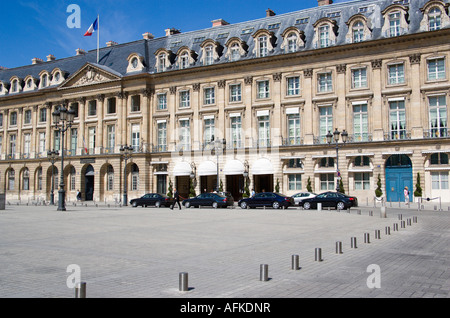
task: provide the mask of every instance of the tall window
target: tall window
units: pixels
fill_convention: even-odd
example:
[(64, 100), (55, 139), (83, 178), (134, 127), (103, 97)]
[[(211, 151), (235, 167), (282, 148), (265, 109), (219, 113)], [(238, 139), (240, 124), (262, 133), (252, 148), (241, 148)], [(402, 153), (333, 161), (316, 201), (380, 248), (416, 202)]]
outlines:
[(266, 57), (268, 54), (268, 37), (266, 36), (261, 36), (258, 38), (259, 50), (259, 57)]
[(354, 140), (357, 141), (368, 141), (368, 121), (367, 104), (362, 104), (360, 105), (354, 105), (353, 108), (353, 124)]
[(318, 91), (321, 92), (328, 92), (332, 91), (332, 73), (330, 72), (328, 73), (326, 73), (318, 74)]
[(180, 91), (180, 108), (189, 108), (190, 106), (190, 91), (186, 90), (187, 91)]
[(441, 27), (441, 12), (438, 8), (434, 7), (429, 11), (428, 15), (429, 31), (439, 30)]
[(334, 174), (330, 173), (332, 174), (320, 174), (320, 189), (321, 191), (334, 190), (335, 185), (334, 182)]
[(288, 114), (287, 116), (288, 136), (288, 145), (300, 145), (301, 143), (301, 139), (300, 120), (300, 116), (297, 112), (297, 114)]
[(270, 119), (269, 115), (264, 115), (266, 116), (258, 116), (258, 145), (262, 147), (269, 147), (270, 145)]
[(158, 72), (162, 72), (166, 70), (166, 55), (167, 54), (163, 53), (158, 56)]
[(354, 176), (354, 184), (355, 190), (370, 190), (370, 174), (368, 173), (355, 173)]
[(17, 136), (14, 134), (12, 135), (10, 135), (10, 151), (9, 153), (11, 158), (15, 159), (16, 149), (16, 140)]
[(58, 131), (54, 131), (54, 150), (58, 151), (60, 150), (61, 140), (61, 134), (59, 130)]
[(431, 172), (432, 185), (432, 189), (435, 190), (448, 190), (449, 188), (449, 184), (448, 171), (443, 171), (441, 172)]
[(232, 84), (228, 87), (230, 87), (230, 102), (239, 102), (242, 100), (241, 89), (241, 84)]
[(114, 189), (114, 169), (110, 164), (107, 169), (107, 190), (109, 191), (113, 191)]
[(390, 111), (390, 138), (394, 140), (401, 139), (406, 139), (406, 118), (405, 105), (404, 101), (389, 101)]
[(241, 117), (240, 115), (238, 116), (234, 116), (230, 118), (231, 122), (231, 144), (233, 148), (241, 148), (242, 146), (242, 126)]
[(46, 151), (45, 143), (46, 141), (46, 133), (44, 132), (40, 132), (39, 135), (39, 152), (42, 156)]
[(10, 126), (16, 126), (17, 124), (17, 112), (11, 112), (10, 117)]
[(39, 111), (39, 122), (43, 123), (46, 122), (47, 118), (47, 109), (45, 108), (41, 108)]
[(15, 171), (14, 169), (10, 169), (8, 172), (8, 190), (14, 190), (15, 186)]
[(0, 127), (3, 127), (3, 113), (0, 113)]
[(359, 21), (358, 21), (354, 23), (352, 29), (352, 35), (353, 43), (355, 43), (362, 42), (364, 38), (364, 26), (363, 22)]
[(114, 152), (115, 144), (115, 125), (108, 125), (107, 128), (107, 146), (108, 152)]
[(204, 61), (205, 65), (209, 65), (213, 64), (214, 59), (213, 55), (214, 51), (213, 50), (213, 46), (209, 45), (207, 46), (206, 46), (204, 50), (205, 50), (205, 56)]
[(116, 112), (116, 98), (108, 98), (107, 103), (107, 114), (115, 114)]
[(69, 178), (70, 182), (69, 188), (72, 192), (73, 191), (76, 189), (76, 171), (74, 167), (72, 166), (70, 170)]
[(24, 124), (30, 124), (31, 122), (31, 114), (32, 116), (31, 110), (26, 110), (24, 113)]
[(435, 96), (429, 97), (429, 124), (431, 132), (431, 137), (447, 137), (447, 115), (446, 94), (441, 96)]
[(182, 121), (181, 119), (179, 123), (180, 127), (180, 135), (179, 133), (180, 140), (180, 144), (183, 150), (190, 150), (191, 142), (190, 122), (190, 120), (188, 119), (183, 119)]
[(204, 88), (204, 105), (211, 105), (215, 103), (215, 91), (214, 87)]
[(332, 106), (321, 106), (323, 107), (319, 107), (320, 114), (319, 115), (319, 129), (320, 143), (326, 143), (326, 135), (327, 135), (329, 131), (333, 131), (333, 123)]
[(139, 112), (140, 110), (140, 95), (133, 95), (131, 99), (131, 111), (134, 112)]
[(289, 190), (301, 190), (302, 188), (302, 181), (301, 174), (290, 174), (288, 175), (289, 183)]
[(89, 154), (93, 154), (95, 152), (96, 140), (96, 127), (89, 127), (88, 130), (88, 147)]
[(434, 80), (445, 79), (445, 59), (443, 58), (437, 58), (435, 59), (430, 59), (427, 61), (428, 71), (428, 80)]
[(352, 88), (366, 88), (367, 86), (367, 72), (366, 68), (361, 68), (357, 69), (353, 69), (352, 72)]
[(269, 81), (267, 80), (263, 80), (265, 81), (258, 81), (257, 84), (257, 98), (260, 99), (269, 98)]
[(96, 116), (97, 112), (96, 113), (97, 107), (97, 101), (95, 100), (91, 100), (90, 102), (89, 100), (88, 107), (88, 116)]
[(159, 110), (163, 110), (167, 109), (167, 95), (166, 93), (162, 93), (157, 95), (157, 109)]
[(389, 85), (401, 84), (405, 82), (404, 65), (402, 62), (401, 64), (388, 65)]
[(230, 57), (231, 61), (235, 61), (239, 60), (241, 56), (240, 51), (240, 45), (237, 43), (233, 43), (231, 47), (231, 53)]
[(41, 191), (42, 189), (42, 167), (39, 167), (36, 172), (36, 190)]
[(137, 153), (140, 149), (140, 125), (138, 124), (132, 124), (131, 127), (131, 146), (133, 147), (133, 151)]
[(187, 52), (184, 52), (180, 57), (180, 61), (179, 66), (180, 64), (180, 69), (184, 69), (189, 67), (189, 56)]
[(30, 154), (31, 148), (31, 134), (27, 133), (28, 134), (24, 134), (24, 146), (23, 152), (24, 150), (24, 155), (27, 159)]
[(157, 124), (158, 133), (157, 131), (158, 143), (158, 151), (161, 152), (167, 151), (167, 126), (166, 122), (161, 122)]
[(75, 155), (76, 153), (78, 138), (78, 132), (77, 128), (73, 128), (69, 131), (71, 132), (70, 137), (71, 135), (70, 144), (70, 149), (71, 155)]
[(215, 119), (213, 118), (205, 118), (204, 121), (204, 143), (205, 145), (215, 140)]
[(287, 41), (287, 45), (286, 50), (287, 48), (287, 53), (291, 53), (296, 52), (298, 48), (297, 45), (297, 36), (295, 32), (292, 32), (288, 34)]
[(300, 79), (297, 75), (297, 77), (291, 77), (287, 78), (287, 94), (288, 96), (292, 96), (299, 95), (300, 91)]
[(392, 37), (399, 36), (400, 34), (400, 19), (401, 15), (400, 12), (394, 12), (390, 14), (389, 15), (389, 36)]
[(320, 48), (328, 47), (330, 45), (329, 40), (329, 29), (330, 29), (329, 25), (324, 25), (319, 27), (319, 44)]
[(131, 167), (131, 190), (133, 191), (137, 191), (139, 187), (139, 169), (137, 165), (135, 164), (134, 163)]

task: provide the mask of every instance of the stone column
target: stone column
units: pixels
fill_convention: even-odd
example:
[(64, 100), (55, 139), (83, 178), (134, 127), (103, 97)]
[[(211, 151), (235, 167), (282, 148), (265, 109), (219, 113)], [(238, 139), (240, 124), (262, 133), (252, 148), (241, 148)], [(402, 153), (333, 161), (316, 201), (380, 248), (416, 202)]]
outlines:
[[(86, 99), (87, 98), (83, 97), (78, 100), (79, 104), (79, 125), (78, 138), (77, 142), (79, 151), (77, 151), (77, 155), (81, 155), (84, 154), (84, 150), (85, 146), (84, 145), (84, 141), (86, 141), (87, 142), (85, 136), (86, 136), (85, 125), (85, 115), (86, 103)], [(86, 145), (87, 148), (87, 143)]]
[[(383, 109), (383, 100), (381, 92), (382, 88), (382, 74), (381, 69), (383, 64), (381, 60), (375, 60), (371, 62), (372, 70), (372, 78), (373, 96), (372, 109), (368, 112), (372, 114), (372, 121), (373, 141), (380, 141), (384, 140), (383, 121), (383, 116), (388, 119), (389, 114), (383, 114), (382, 107)], [(369, 125), (370, 128), (370, 122)]]
[(414, 54), (409, 57), (411, 66), (411, 85), (410, 106), (406, 105), (407, 112), (407, 119), (408, 117), (410, 122), (411, 136), (412, 139), (423, 138), (423, 133), (424, 127), (422, 124), (422, 116), (428, 113), (425, 107), (426, 103), (421, 104), (420, 78), (421, 80), (420, 71), (420, 62), (421, 58), (420, 54)]
[(312, 145), (314, 142), (314, 129), (315, 125), (314, 118), (315, 120), (314, 113), (314, 106), (312, 102), (313, 90), (313, 85), (312, 81), (313, 75), (313, 69), (307, 69), (303, 71), (304, 77), (304, 84), (303, 93), (305, 101), (304, 110), (302, 114), (303, 116), (302, 120), (303, 126), (304, 145)]
[(104, 145), (103, 140), (105, 139), (104, 136), (106, 133), (103, 128), (103, 120), (105, 95), (101, 94), (96, 96), (97, 102), (97, 135), (96, 146), (99, 150), (100, 151), (95, 151), (95, 153), (102, 153), (104, 148)]
[(47, 103), (43, 106), (46, 107), (46, 114), (47, 112), (46, 119), (46, 148), (44, 149), (48, 150), (52, 149), (53, 136), (52, 136), (51, 132), (52, 132), (51, 128), (52, 114), (52, 105), (51, 103)]

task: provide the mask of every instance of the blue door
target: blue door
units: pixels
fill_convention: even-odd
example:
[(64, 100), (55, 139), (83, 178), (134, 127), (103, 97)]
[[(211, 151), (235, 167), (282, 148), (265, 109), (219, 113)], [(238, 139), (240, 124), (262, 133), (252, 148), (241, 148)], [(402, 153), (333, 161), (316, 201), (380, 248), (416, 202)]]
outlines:
[(386, 163), (385, 173), (386, 179), (386, 193), (387, 201), (392, 202), (404, 201), (404, 188), (408, 187), (410, 194), (409, 198), (412, 199), (413, 187), (412, 165), (409, 157), (405, 155), (394, 155), (389, 157)]

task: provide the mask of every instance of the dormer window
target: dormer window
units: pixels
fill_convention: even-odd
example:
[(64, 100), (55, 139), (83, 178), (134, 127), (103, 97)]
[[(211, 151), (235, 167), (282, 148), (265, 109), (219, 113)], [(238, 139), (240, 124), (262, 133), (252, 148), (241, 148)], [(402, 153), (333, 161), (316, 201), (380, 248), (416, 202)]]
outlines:
[(42, 79), (42, 83), (41, 85), (42, 87), (46, 87), (48, 84), (48, 77), (47, 75), (43, 75)]
[(138, 65), (138, 60), (136, 57), (132, 59), (131, 64), (133, 69), (136, 69)]
[(325, 48), (335, 44), (336, 40), (336, 22), (328, 18), (323, 18), (319, 20), (314, 24), (315, 31), (314, 46), (317, 48)]
[(386, 37), (394, 37), (403, 35), (408, 29), (408, 23), (406, 17), (408, 11), (408, 7), (406, 7), (400, 4), (393, 4), (385, 9), (382, 13), (384, 20), (384, 24), (382, 28), (382, 34)]
[(400, 12), (394, 12), (390, 14), (389, 15), (389, 33), (391, 37), (399, 36), (400, 34)]
[(298, 51), (299, 47), (303, 47), (304, 46), (304, 42), (302, 38), (304, 32), (300, 32), (296, 27), (290, 27), (285, 30), (282, 35), (283, 39), (283, 43), (281, 45), (281, 49), (286, 53), (293, 53)]
[(184, 69), (188, 68), (195, 63), (195, 60), (196, 56), (194, 52), (188, 48), (187, 47), (183, 47), (178, 50), (177, 54), (178, 58), (177, 62), (179, 70), (180, 69)]
[(346, 43), (357, 43), (362, 42), (369, 39), (371, 35), (371, 30), (368, 21), (364, 15), (360, 14), (356, 14), (349, 19), (347, 23), (349, 30), (346, 36)]
[(226, 53), (225, 54), (225, 58), (226, 58), (230, 61), (236, 61), (246, 54), (247, 45), (240, 39), (235, 37), (230, 39), (229, 39), (226, 44), (225, 44), (228, 49)]
[(156, 58), (156, 63), (155, 67), (158, 73), (159, 72), (163, 72), (167, 70), (171, 65), (171, 60), (172, 52), (168, 50), (164, 49), (160, 49), (155, 52)]
[(437, 8), (435, 7), (431, 9), (428, 14), (429, 28), (430, 31), (439, 30), (441, 27), (441, 11)]
[(255, 40), (256, 43), (254, 53), (255, 53), (257, 57), (265, 57), (269, 55), (269, 53), (273, 51), (274, 36), (273, 32), (270, 32), (264, 29), (256, 32), (253, 36)]
[(267, 40), (268, 42), (267, 36), (260, 36), (258, 39), (258, 46), (259, 44), (258, 50), (259, 54), (257, 55), (260, 57), (264, 57), (268, 55), (268, 47)]
[(444, 4), (442, 0), (432, 0), (427, 3), (420, 9), (423, 13), (423, 17), (420, 26), (420, 31), (432, 31), (439, 30), (446, 27), (450, 25), (450, 19), (447, 14), (447, 10), (448, 4)]
[(140, 54), (136, 53), (131, 53), (128, 57), (127, 59), (128, 61), (127, 73), (141, 71), (144, 69), (144, 59)]
[(180, 69), (184, 69), (189, 67), (189, 57), (187, 52), (183, 53), (180, 57)]
[(238, 43), (234, 43), (231, 48), (231, 55), (230, 53), (231, 59), (232, 61), (236, 61), (240, 59), (240, 47)]
[(18, 91), (18, 81), (16, 80), (14, 80), (12, 84), (12, 91), (13, 93)]
[(162, 72), (166, 70), (166, 55), (167, 54), (163, 53), (158, 56), (158, 72)]
[(209, 45), (204, 49), (205, 53), (204, 63), (205, 65), (209, 65), (213, 64), (214, 59), (213, 54), (213, 49), (212, 45)]
[(364, 37), (364, 24), (360, 21), (358, 21), (354, 23), (352, 29), (352, 35), (353, 43), (355, 43), (362, 42)]

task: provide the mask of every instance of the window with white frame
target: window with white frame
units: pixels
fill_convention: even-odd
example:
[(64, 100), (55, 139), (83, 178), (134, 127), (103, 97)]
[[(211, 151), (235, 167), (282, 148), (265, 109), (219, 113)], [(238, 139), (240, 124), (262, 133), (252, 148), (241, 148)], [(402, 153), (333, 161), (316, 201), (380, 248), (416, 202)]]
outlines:
[(364, 39), (364, 23), (361, 21), (356, 21), (352, 26), (352, 39), (353, 43), (355, 43), (362, 42)]
[(215, 104), (215, 88), (213, 87), (206, 87), (208, 88), (204, 88), (204, 105), (210, 105)]
[(188, 90), (182, 90), (184, 91), (180, 91), (180, 103), (179, 108), (189, 108), (190, 106), (190, 91)]
[(16, 148), (16, 143), (17, 135), (13, 134), (11, 135), (10, 136), (10, 140), (9, 153), (11, 157), (11, 158), (15, 158)]
[(72, 166), (70, 170), (69, 181), (70, 183), (69, 188), (72, 192), (73, 191), (76, 189), (76, 171), (74, 167)]
[(22, 189), (24, 190), (28, 190), (30, 189), (29, 184), (29, 171), (27, 167), (22, 173)]
[(389, 105), (390, 111), (389, 115), (390, 123), (390, 139), (395, 140), (406, 139), (406, 117), (405, 104), (404, 100), (399, 100), (395, 101), (389, 101)]
[(428, 76), (428, 80), (436, 80), (445, 79), (446, 75), (445, 74), (445, 59), (443, 58), (436, 58), (432, 59), (428, 59), (427, 62), (427, 68), (428, 68), (427, 72)]
[(185, 52), (181, 54), (179, 64), (180, 69), (185, 69), (189, 67), (189, 54), (186, 52)]
[(266, 57), (268, 54), (268, 37), (264, 35), (263, 35), (259, 37), (258, 38), (258, 57)]
[(215, 119), (212, 115), (212, 117), (209, 116), (204, 118), (203, 140), (205, 145), (206, 145), (214, 141), (215, 139)]
[(367, 88), (367, 68), (363, 67), (365, 68), (362, 68), (352, 69), (351, 73), (352, 77), (352, 88)]
[(290, 191), (297, 190), (301, 190), (302, 188), (302, 175), (300, 174), (289, 174), (288, 177), (289, 182), (288, 184), (288, 188)]
[(131, 97), (131, 112), (139, 112), (141, 108), (140, 109), (141, 97), (140, 95), (135, 95)]
[(17, 112), (11, 112), (10, 115), (10, 126), (16, 126), (17, 124)]
[(287, 44), (286, 49), (287, 53), (292, 53), (297, 51), (298, 49), (297, 40), (298, 42), (298, 37), (296, 33), (297, 32), (292, 32), (288, 34), (287, 39)]
[(23, 135), (24, 140), (23, 151), (25, 156), (28, 157), (30, 155), (31, 147), (31, 134), (29, 133), (27, 133)]
[(434, 7), (430, 9), (428, 13), (428, 21), (429, 31), (432, 31), (441, 29), (441, 15), (442, 13), (440, 9), (436, 7)]
[(448, 171), (443, 171), (439, 172), (431, 172), (432, 189), (435, 190), (448, 190), (449, 188), (449, 182)]
[(397, 63), (399, 64), (394, 64), (388, 65), (388, 83), (391, 85), (401, 84), (405, 83), (405, 79), (404, 64), (402, 63)]
[(370, 190), (370, 173), (362, 172), (360, 173), (354, 173), (354, 186), (355, 190)]
[(167, 108), (167, 93), (160, 93), (158, 94), (157, 95), (157, 109), (160, 110), (166, 110)]
[(229, 88), (230, 92), (230, 102), (239, 102), (242, 100), (241, 89), (241, 84), (230, 84)]
[(39, 135), (39, 152), (42, 156), (46, 151), (45, 143), (46, 141), (46, 133), (44, 132), (40, 132)]
[(296, 113), (293, 113), (287, 114), (287, 126), (288, 132), (287, 130), (288, 136), (287, 145), (300, 145), (301, 143), (301, 138), (300, 119), (300, 115), (297, 111)]
[(330, 44), (330, 26), (327, 24), (319, 27), (319, 47), (322, 48), (328, 47)]
[(232, 148), (241, 148), (242, 146), (242, 122), (241, 115), (238, 113), (234, 114), (230, 114), (231, 135), (231, 144)]
[(53, 149), (57, 151), (61, 150), (60, 149), (61, 143), (61, 134), (59, 130), (55, 130), (57, 131), (54, 131), (54, 145)]
[(190, 150), (191, 146), (191, 137), (190, 124), (190, 120), (191, 119), (188, 118), (184, 119), (180, 119), (179, 124), (180, 134), (179, 132), (180, 146), (181, 146), (183, 150)]
[(429, 121), (430, 137), (448, 137), (447, 126), (447, 114), (446, 95), (441, 95), (439, 96), (429, 96), (428, 101), (429, 99)]
[(204, 50), (205, 57), (204, 58), (204, 63), (205, 65), (209, 65), (213, 64), (214, 60), (214, 49), (212, 45), (209, 45), (205, 47)]
[(43, 123), (47, 121), (47, 109), (45, 108), (41, 108), (39, 111), (39, 122)]
[(300, 94), (300, 78), (297, 76), (293, 77), (288, 77), (287, 80), (287, 96), (295, 96)]
[(318, 74), (318, 92), (331, 92), (333, 88), (332, 87), (332, 73), (330, 72), (326, 73), (322, 73)]
[(107, 148), (108, 152), (112, 153), (114, 152), (115, 144), (115, 125), (113, 124), (111, 125), (107, 125)]
[(95, 152), (96, 140), (96, 127), (89, 127), (88, 130), (88, 150), (89, 154), (93, 154)]
[(72, 155), (75, 155), (76, 153), (78, 138), (78, 129), (76, 128), (71, 128), (70, 133), (70, 148), (69, 148)]
[(400, 34), (400, 25), (401, 13), (398, 11), (394, 11), (396, 12), (393, 12), (388, 15), (389, 25), (389, 36), (392, 37), (399, 36)]
[(97, 112), (96, 113), (97, 107), (97, 101), (95, 100), (91, 100), (90, 102), (89, 100), (88, 107), (88, 116), (96, 116)]
[(164, 53), (162, 53), (158, 55), (158, 64), (157, 71), (160, 72), (164, 72), (166, 69), (166, 54)]
[(114, 189), (114, 167), (113, 169), (112, 165), (109, 165), (107, 169), (107, 191), (113, 191)]
[(161, 152), (167, 151), (167, 122), (165, 121), (161, 121), (157, 123), (157, 141), (158, 151)]
[(320, 189), (321, 191), (334, 190), (335, 185), (334, 180), (334, 175), (333, 173), (329, 173), (327, 174), (320, 174)]
[(240, 45), (237, 43), (233, 43), (231, 46), (230, 50), (231, 50), (230, 56), (230, 60), (232, 61), (236, 61), (240, 59), (241, 55), (240, 49), (241, 49)]
[(368, 130), (369, 132), (368, 125), (368, 117), (367, 102), (363, 103), (358, 103), (353, 105), (353, 125), (354, 141), (358, 142), (363, 141), (369, 141)]
[(137, 165), (135, 164), (133, 164), (131, 168), (131, 190), (133, 191), (137, 191), (139, 188), (139, 169)]
[(326, 140), (326, 135), (327, 135), (329, 131), (333, 131), (333, 119), (332, 106), (322, 106), (320, 107), (319, 108), (319, 130), (320, 142), (325, 144)]
[(140, 149), (140, 124), (132, 124), (131, 127), (131, 145), (133, 149), (134, 152), (138, 152)]
[(262, 99), (269, 98), (270, 91), (269, 82), (268, 80), (257, 81), (257, 97), (258, 99)]
[(270, 126), (270, 116), (267, 114), (262, 114), (258, 116), (258, 146), (263, 147), (268, 147), (271, 145)]
[(42, 189), (42, 169), (43, 168), (39, 167), (36, 172), (36, 190), (41, 191)]
[(15, 186), (15, 171), (14, 169), (10, 169), (8, 172), (8, 190), (14, 190)]
[(31, 120), (32, 114), (31, 110), (26, 110), (24, 113), (24, 124), (31, 124)]

